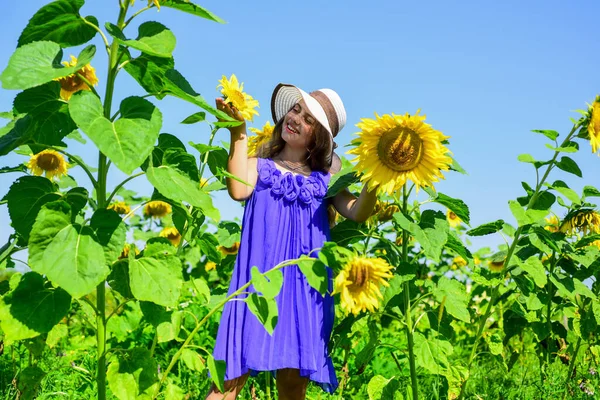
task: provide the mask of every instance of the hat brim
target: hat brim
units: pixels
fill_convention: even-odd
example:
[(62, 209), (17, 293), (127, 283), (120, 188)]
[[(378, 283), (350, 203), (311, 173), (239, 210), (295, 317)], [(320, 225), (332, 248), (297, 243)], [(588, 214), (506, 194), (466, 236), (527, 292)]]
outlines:
[(330, 139), (333, 143), (333, 137), (327, 116), (324, 110), (317, 100), (301, 89), (293, 85), (280, 83), (278, 84), (273, 93), (271, 101), (271, 109), (273, 118), (275, 125), (283, 116), (288, 113), (291, 108), (303, 99), (308, 109), (308, 110), (325, 129), (329, 133)]

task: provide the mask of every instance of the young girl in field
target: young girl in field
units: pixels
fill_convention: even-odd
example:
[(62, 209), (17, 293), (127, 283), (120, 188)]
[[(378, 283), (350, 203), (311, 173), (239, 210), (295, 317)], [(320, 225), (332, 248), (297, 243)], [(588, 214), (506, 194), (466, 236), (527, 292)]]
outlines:
[[(241, 243), (230, 285), (229, 295), (251, 280), (250, 271), (254, 265), (263, 273), (284, 260), (294, 259), (321, 247), (330, 238), (327, 208), (330, 202), (342, 216), (357, 221), (364, 221), (369, 217), (376, 201), (376, 192), (364, 189), (358, 198), (345, 189), (331, 199), (324, 199), (331, 176), (340, 170), (339, 158), (334, 153), (334, 138), (345, 125), (346, 115), (343, 104), (337, 93), (329, 89), (322, 89), (309, 94), (292, 85), (279, 84), (272, 95), (271, 106), (275, 126), (272, 140), (259, 151), (260, 158), (247, 157), (247, 141), (245, 124), (230, 129), (231, 143), (228, 165), (228, 172), (253, 186), (246, 185), (234, 179), (227, 179), (228, 192), (233, 199), (247, 201), (243, 217)], [(282, 269), (284, 280), (280, 293), (275, 299), (278, 306), (278, 322), (271, 336), (243, 301), (230, 301), (224, 307), (214, 349), (214, 359), (226, 361), (225, 396), (213, 386), (206, 400), (236, 398), (250, 374), (266, 371), (274, 372), (280, 400), (304, 399), (309, 379), (331, 394), (339, 384), (327, 349), (334, 320), (334, 302), (330, 295), (323, 296), (310, 286), (297, 266), (287, 266)], [(219, 97), (216, 101), (218, 109), (239, 120), (243, 120), (239, 111)]]

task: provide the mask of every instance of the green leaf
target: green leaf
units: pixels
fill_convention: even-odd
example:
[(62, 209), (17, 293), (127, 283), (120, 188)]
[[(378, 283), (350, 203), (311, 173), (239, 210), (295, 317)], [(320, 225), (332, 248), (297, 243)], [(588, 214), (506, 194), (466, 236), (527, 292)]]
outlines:
[(186, 400), (187, 398), (186, 392), (181, 388), (172, 382), (169, 381), (167, 385), (165, 395), (165, 399), (174, 400)]
[(11, 186), (8, 192), (3, 199), (7, 201), (9, 214), (11, 218), (13, 228), (26, 242), (29, 238), (29, 235), (39, 212), (44, 204), (57, 200), (61, 197), (57, 190), (56, 186), (49, 180), (43, 177), (31, 176), (22, 176), (15, 181)]
[(278, 320), (278, 309), (276, 301), (272, 298), (267, 298), (252, 292), (249, 296), (243, 300), (247, 303), (249, 309), (258, 319), (270, 335), (272, 335)]
[(502, 230), (505, 222), (501, 219), (496, 221), (484, 224), (477, 227), (466, 232), (467, 235), (472, 236), (482, 236), (498, 232), (498, 231)]
[(576, 142), (568, 142), (565, 146), (561, 147), (555, 147), (549, 144), (545, 144), (547, 145), (545, 146), (553, 151), (558, 152), (573, 153), (578, 151), (579, 150), (578, 146)]
[(549, 210), (543, 210), (529, 209), (525, 210), (518, 202), (514, 200), (509, 200), (509, 207), (511, 210), (519, 225), (522, 226), (536, 223), (544, 218), (548, 214)]
[(454, 234), (450, 233), (447, 238), (447, 241), (445, 245), (446, 248), (451, 250), (461, 257), (467, 261), (473, 258), (472, 254)]
[(573, 203), (577, 204), (581, 204), (581, 200), (577, 193), (573, 190), (569, 188), (565, 182), (558, 180), (553, 183), (550, 187), (558, 192), (563, 195)]
[(212, 198), (200, 188), (199, 183), (191, 179), (185, 174), (173, 167), (168, 165), (163, 165), (156, 168), (152, 167), (148, 168), (147, 173), (147, 177), (150, 183), (161, 193), (168, 198), (178, 201), (183, 201), (201, 209), (204, 214), (216, 221), (220, 219), (219, 211), (212, 205)]
[(109, 264), (117, 260), (124, 248), (126, 238), (127, 228), (122, 219), (114, 210), (102, 209), (98, 209), (92, 216), (90, 224), (103, 248), (105, 261)]
[(166, 72), (174, 68), (174, 62), (173, 58), (167, 58), (155, 57), (142, 53), (139, 57), (131, 59), (131, 56), (123, 57), (131, 61), (125, 65), (124, 69), (150, 94), (154, 94), (157, 98), (161, 99), (166, 96), (166, 92), (162, 93), (166, 88), (166, 80), (165, 76)]
[(140, 303), (140, 307), (145, 319), (156, 328), (157, 339), (158, 343), (167, 342), (176, 339), (180, 330), (182, 317), (181, 312), (171, 311), (167, 311), (165, 307), (156, 304), (151, 302), (141, 301)]
[(224, 378), (226, 369), (226, 365), (225, 361), (219, 360), (215, 360), (212, 355), (209, 355), (207, 361), (208, 366), (212, 380), (215, 385), (219, 390), (222, 394), (224, 391)]
[(536, 256), (530, 256), (524, 263), (519, 260), (518, 264), (520, 268), (527, 272), (534, 281), (538, 287), (543, 288), (547, 283), (547, 279), (546, 272), (540, 259)]
[(187, 367), (191, 370), (199, 372), (203, 372), (205, 370), (205, 366), (204, 362), (198, 353), (195, 350), (184, 348), (181, 354), (181, 359)]
[(80, 187), (75, 187), (67, 192), (64, 197), (64, 200), (71, 206), (72, 210), (72, 214), (75, 215), (79, 214), (87, 204), (89, 194), (86, 188)]
[(351, 185), (360, 181), (360, 175), (352, 171), (352, 168), (340, 170), (337, 174), (333, 175), (329, 183), (326, 198), (335, 197), (337, 194)]
[(579, 177), (582, 177), (582, 173), (577, 163), (572, 159), (566, 156), (563, 156), (560, 161), (556, 163), (556, 166), (563, 171), (571, 173)]
[(586, 197), (600, 197), (600, 191), (594, 187), (592, 186), (584, 186), (583, 191), (583, 196)]
[(175, 36), (167, 27), (160, 23), (152, 21), (148, 21), (141, 24), (138, 29), (138, 36), (135, 40), (126, 38), (121, 30), (114, 24), (107, 22), (105, 25), (107, 32), (117, 40), (121, 44), (141, 51), (144, 53), (157, 57), (170, 58), (175, 48), (176, 42)]
[(433, 201), (446, 207), (456, 214), (459, 218), (467, 224), (470, 224), (470, 214), (468, 206), (460, 199), (453, 198), (444, 194), (440, 192), (435, 192), (428, 188), (424, 188), (432, 198)]
[(129, 350), (116, 352), (113, 356), (107, 370), (107, 378), (110, 390), (120, 400), (151, 399), (159, 385), (158, 376), (158, 366), (156, 362), (152, 357), (149, 350), (142, 348), (134, 348)]
[(367, 393), (369, 397), (369, 400), (394, 400), (403, 398), (400, 392), (400, 384), (397, 378), (395, 377), (388, 379), (380, 375), (375, 375), (369, 382), (367, 386)]
[[(134, 297), (131, 291), (129, 276), (129, 271), (128, 260), (124, 259), (125, 260), (120, 260), (112, 265), (110, 274), (107, 278), (107, 281), (111, 288), (120, 294), (127, 299), (130, 299)], [(129, 251), (133, 251), (135, 252), (133, 248)]]
[[(34, 119), (28, 115), (24, 117), (10, 122), (5, 128), (10, 128), (6, 134), (0, 135), (0, 156), (6, 155), (21, 146), (30, 141), (34, 133), (32, 128), (34, 124)], [(30, 151), (28, 151), (26, 155), (29, 155)]]
[(574, 302), (577, 294), (593, 299), (597, 299), (594, 294), (586, 285), (576, 278), (574, 278), (557, 274), (551, 274), (549, 277), (550, 280), (554, 285), (557, 289), (557, 294), (562, 297), (570, 300)]
[(326, 266), (322, 261), (302, 254), (301, 259), (298, 263), (299, 268), (307, 280), (310, 286), (321, 293), (324, 297), (327, 293), (329, 288), (329, 278)]
[(181, 124), (192, 124), (205, 121), (206, 113), (204, 112), (197, 112), (189, 116), (182, 121), (181, 120)]
[(469, 297), (463, 284), (456, 280), (451, 280), (444, 276), (442, 276), (438, 282), (437, 286), (434, 290), (433, 293), (437, 301), (444, 304), (447, 312), (454, 317), (467, 323), (470, 323), (470, 315), (467, 306), (469, 301)]
[(68, 104), (60, 98), (61, 87), (59, 82), (53, 81), (40, 86), (28, 89), (18, 94), (14, 101), (14, 108), (18, 113), (27, 114), (31, 119), (29, 128), (26, 137), (34, 143), (48, 145), (64, 145), (62, 139), (78, 128), (69, 115)]
[[(57, 43), (63, 48), (81, 45), (91, 40), (96, 35), (97, 31), (92, 27), (85, 23), (79, 12), (84, 3), (84, 0), (57, 0), (46, 5), (39, 9), (30, 20), (18, 39), (18, 47), (37, 41), (49, 41)], [(84, 19), (98, 27), (98, 21), (94, 16), (89, 16)]]
[(18, 376), (17, 387), (19, 391), (19, 400), (31, 400), (37, 397), (39, 389), (41, 388), (41, 383), (46, 374), (42, 369), (37, 366), (29, 366), (22, 370)]
[(410, 281), (415, 278), (415, 274), (407, 274), (405, 275), (394, 275), (388, 282), (389, 286), (383, 288), (383, 298), (381, 302), (381, 307), (385, 308), (390, 301), (395, 296), (403, 292), (403, 286), (404, 282)]
[(401, 213), (394, 214), (394, 218), (401, 227), (413, 234), (425, 252), (426, 256), (435, 262), (439, 262), (442, 249), (447, 240), (449, 230), (449, 226), (443, 213), (430, 210), (425, 210), (421, 216), (421, 222), (419, 225), (410, 221)]
[(88, 46), (79, 53), (77, 65), (70, 67), (66, 67), (60, 64), (62, 57), (62, 51), (58, 43), (46, 41), (37, 41), (18, 48), (12, 55), (6, 68), (0, 76), (3, 89), (25, 90), (74, 73), (82, 68), (91, 61), (95, 53), (95, 45)]
[(496, 355), (502, 355), (504, 349), (502, 336), (501, 336), (496, 329), (491, 335), (489, 334), (484, 335), (485, 340), (487, 343), (491, 354)]
[(71, 207), (63, 201), (55, 201), (44, 205), (39, 213), (31, 231), (29, 242), (29, 264), (33, 270), (41, 274), (45, 274), (52, 283), (65, 289), (71, 296), (78, 298), (91, 292), (101, 282), (107, 277), (110, 271), (106, 265), (102, 246), (97, 242), (94, 234), (90, 227), (70, 223), (71, 217)]
[(331, 231), (331, 240), (341, 246), (346, 246), (352, 243), (356, 242), (365, 238), (367, 234), (367, 230), (365, 225), (356, 222), (350, 219), (346, 219), (340, 223), (335, 226)]
[(517, 157), (518, 161), (526, 163), (534, 163), (537, 161), (529, 154), (521, 154)]
[(69, 111), (73, 119), (82, 131), (95, 143), (99, 150), (107, 156), (119, 169), (127, 174), (131, 174), (135, 169), (141, 165), (151, 152), (158, 136), (162, 125), (162, 115), (159, 109), (145, 99), (133, 96), (125, 99), (121, 102), (120, 109), (121, 117), (114, 122), (104, 117), (102, 104), (99, 98), (91, 92), (85, 91), (79, 91), (72, 96), (69, 103)]
[(148, 257), (144, 257), (137, 259), (132, 259), (130, 252), (129, 267), (130, 283), (132, 292), (136, 299), (140, 300), (149, 301), (168, 307), (173, 307), (177, 305), (177, 301), (180, 295), (183, 280), (180, 260), (176, 257), (171, 255), (158, 258)]
[(532, 132), (538, 133), (542, 134), (552, 140), (556, 140), (558, 138), (559, 134), (559, 133), (553, 130), (532, 130)]
[(275, 270), (264, 274), (259, 271), (258, 267), (254, 266), (251, 269), (251, 278), (252, 284), (256, 290), (256, 291), (261, 293), (263, 297), (270, 299), (275, 298), (279, 293), (283, 284), (283, 275), (281, 270)]
[(193, 3), (187, 0), (161, 0), (161, 7), (168, 7), (210, 20), (219, 23), (225, 23), (225, 21), (220, 18), (204, 8)]
[(5, 335), (5, 339), (8, 343), (34, 337), (48, 332), (66, 316), (70, 308), (71, 296), (61, 288), (46, 287), (44, 277), (34, 272), (28, 272), (22, 276), (16, 288), (0, 298), (0, 325)]
[(453, 347), (449, 342), (435, 338), (429, 339), (419, 332), (414, 332), (414, 338), (415, 356), (417, 364), (433, 374), (443, 374), (446, 369), (450, 366), (447, 356), (453, 352)]

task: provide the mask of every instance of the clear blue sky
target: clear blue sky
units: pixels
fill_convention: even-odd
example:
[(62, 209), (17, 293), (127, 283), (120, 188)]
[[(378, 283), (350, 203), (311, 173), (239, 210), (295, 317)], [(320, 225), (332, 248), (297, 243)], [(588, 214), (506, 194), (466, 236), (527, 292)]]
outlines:
[[(347, 108), (348, 124), (336, 139), (342, 151), (352, 138), (360, 118), (373, 117), (374, 113), (413, 113), (420, 108), (433, 126), (451, 137), (450, 150), (470, 175), (451, 173), (437, 187), (442, 193), (463, 199), (470, 206), (472, 226), (500, 218), (514, 222), (506, 202), (522, 194), (520, 180), (535, 181), (533, 168), (516, 160), (518, 154), (529, 153), (538, 159), (549, 159), (552, 153), (544, 147), (545, 137), (531, 133), (530, 129), (554, 129), (565, 135), (571, 126), (569, 117), (579, 117), (573, 110), (585, 108), (600, 91), (600, 51), (598, 37), (599, 2), (595, 0), (567, 1), (430, 1), (426, 2), (384, 1), (236, 1), (211, 0), (198, 3), (226, 20), (227, 24), (218, 24), (167, 8), (146, 12), (126, 31), (127, 37), (136, 37), (138, 24), (147, 20), (156, 20), (170, 27), (177, 37), (176, 67), (209, 102), (217, 96), (216, 85), (222, 75), (236, 74), (245, 84), (245, 90), (262, 103), (254, 125), (259, 127), (270, 118), (269, 103), (272, 90), (278, 82), (293, 83), (308, 91), (329, 87), (339, 92)], [(29, 0), (16, 7), (3, 7), (0, 28), (0, 69), (4, 69), (28, 20), (47, 1)], [(180, 125), (180, 121), (199, 109), (173, 98), (153, 100), (163, 112), (163, 131), (177, 135), (184, 142), (207, 142), (209, 133), (208, 125)], [(574, 156), (583, 171), (584, 179), (558, 172), (553, 179), (564, 179), (578, 192), (586, 184), (600, 187), (600, 158), (592, 154), (588, 143), (581, 143), (582, 151)], [(101, 23), (117, 21), (117, 0), (88, 0), (82, 11), (83, 15), (95, 15)], [(124, 73), (117, 78), (117, 100), (144, 92)], [(221, 193), (214, 198), (224, 218), (241, 217), (241, 207)], [(99, 91), (103, 93), (107, 59), (99, 36), (93, 40), (99, 49), (93, 62), (101, 81)], [(0, 242), (4, 243), (11, 231), (6, 206), (0, 206)], [(96, 163), (97, 152), (75, 143), (70, 152), (81, 154), (92, 165)], [(0, 111), (8, 111), (17, 92), (0, 90)], [(147, 195), (151, 193), (150, 185), (142, 178), (136, 178), (129, 187)], [(2, 174), (0, 178), (0, 196), (4, 195), (17, 174)], [(24, 156), (8, 155), (0, 159), (0, 166), (15, 165), (25, 160)], [(473, 240), (473, 247), (499, 243), (500, 237)], [(123, 179), (123, 174), (112, 168), (109, 183), (111, 188)], [(86, 181), (80, 169), (73, 169), (72, 173), (81, 183)], [(66, 49), (64, 55), (77, 54), (80, 49)], [(228, 131), (220, 131), (219, 136), (228, 141)], [(135, 9), (141, 8), (146, 0), (137, 0)]]

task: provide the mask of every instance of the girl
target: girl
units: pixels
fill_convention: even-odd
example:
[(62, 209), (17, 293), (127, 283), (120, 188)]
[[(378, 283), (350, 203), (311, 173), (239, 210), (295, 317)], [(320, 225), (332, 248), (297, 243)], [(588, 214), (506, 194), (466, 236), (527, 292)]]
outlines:
[[(228, 192), (235, 201), (247, 200), (243, 218), (241, 243), (229, 290), (229, 295), (249, 281), (251, 266), (257, 266), (261, 272), (265, 272), (284, 260), (293, 259), (320, 247), (329, 239), (328, 200), (342, 216), (361, 222), (369, 217), (376, 201), (376, 191), (363, 190), (358, 199), (346, 189), (331, 199), (324, 199), (332, 173), (340, 171), (340, 161), (333, 151), (336, 146), (333, 139), (345, 125), (346, 115), (343, 104), (337, 93), (329, 89), (322, 89), (309, 94), (292, 85), (280, 84), (274, 90), (271, 101), (271, 109), (275, 125), (272, 140), (259, 151), (260, 158), (247, 158), (247, 141), (245, 124), (230, 129), (231, 137), (228, 171), (251, 187), (234, 179), (227, 178)], [(207, 399), (235, 399), (250, 374), (266, 371), (274, 371), (280, 400), (304, 399), (309, 379), (331, 394), (339, 384), (327, 349), (334, 320), (334, 303), (330, 294), (324, 297), (309, 285), (297, 266), (287, 266), (283, 268), (284, 283), (276, 299), (278, 306), (278, 322), (271, 336), (242, 301), (228, 302), (224, 308), (214, 350), (214, 359), (226, 361), (225, 394), (212, 387)], [(240, 112), (219, 98), (216, 102), (218, 109), (243, 122)]]

